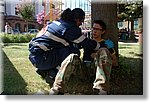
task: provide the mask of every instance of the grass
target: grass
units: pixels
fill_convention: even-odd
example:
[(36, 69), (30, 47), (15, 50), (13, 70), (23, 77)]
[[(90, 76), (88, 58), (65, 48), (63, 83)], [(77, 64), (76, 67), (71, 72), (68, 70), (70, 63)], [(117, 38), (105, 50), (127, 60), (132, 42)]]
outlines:
[(112, 83), (110, 85), (111, 89), (111, 94), (120, 95), (142, 95), (143, 93), (143, 60), (142, 55), (143, 57), (142, 50), (142, 45), (141, 47), (138, 43), (136, 44), (119, 44), (119, 68), (115, 69), (112, 70), (112, 77), (110, 82)]
[[(39, 91), (46, 93), (44, 94), (48, 94), (50, 88), (49, 85), (36, 74), (35, 69), (29, 61), (28, 58), (29, 53), (28, 50), (28, 43), (5, 43), (3, 47), (2, 46), (3, 57), (4, 77), (4, 90), (3, 94), (18, 94), (24, 95), (29, 94), (34, 94)], [(137, 44), (119, 44), (119, 68), (115, 68), (112, 70), (112, 74), (110, 82), (110, 94), (115, 95), (140, 94), (139, 95), (143, 94), (143, 78), (142, 59), (142, 52), (139, 45)], [(81, 88), (80, 89), (84, 90), (85, 87), (88, 89), (88, 85), (85, 83), (78, 83), (81, 84), (77, 87), (83, 86), (85, 86)], [(72, 93), (73, 86), (70, 86), (69, 90), (71, 94), (77, 94), (73, 92)], [(90, 94), (89, 90), (86, 90), (86, 93)], [(79, 80), (75, 80), (73, 81), (77, 81)], [(92, 85), (92, 84), (93, 83), (89, 84)]]
[(48, 84), (47, 84), (36, 74), (35, 69), (31, 64), (28, 59), (29, 51), (28, 53), (27, 46), (28, 46), (26, 42), (25, 44), (21, 43), (16, 44), (11, 43), (13, 44), (5, 44), (4, 48), (3, 49), (4, 61), (3, 66), (4, 64), (4, 94), (33, 94), (40, 90), (38, 89), (44, 90), (44, 92), (48, 92), (49, 88)]

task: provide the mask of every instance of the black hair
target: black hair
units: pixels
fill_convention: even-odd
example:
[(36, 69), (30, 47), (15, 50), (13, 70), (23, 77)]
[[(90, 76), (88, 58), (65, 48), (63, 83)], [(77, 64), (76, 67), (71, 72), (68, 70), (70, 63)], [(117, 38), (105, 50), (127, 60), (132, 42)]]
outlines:
[(70, 21), (74, 22), (76, 20), (74, 19), (84, 20), (85, 16), (85, 12), (81, 9), (80, 8), (76, 8), (72, 10), (69, 8), (66, 9), (66, 11), (65, 9), (61, 15), (61, 19), (65, 21)]
[(104, 21), (102, 20), (94, 20), (94, 23), (98, 24), (103, 28), (101, 29), (106, 30), (106, 25)]
[(65, 21), (74, 21), (74, 17), (72, 12), (70, 8), (67, 8), (66, 11), (65, 9), (61, 15), (61, 19)]
[(80, 8), (76, 8), (72, 10), (72, 12), (74, 15), (74, 19), (79, 19), (80, 21), (85, 19), (85, 12)]

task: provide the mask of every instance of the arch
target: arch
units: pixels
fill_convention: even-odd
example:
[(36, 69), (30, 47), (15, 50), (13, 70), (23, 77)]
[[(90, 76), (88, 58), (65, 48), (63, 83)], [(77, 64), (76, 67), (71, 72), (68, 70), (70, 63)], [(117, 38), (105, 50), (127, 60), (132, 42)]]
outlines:
[(29, 24), (28, 27), (28, 29), (35, 29), (35, 25), (33, 24)]
[(19, 30), (19, 32), (21, 28), (21, 24), (20, 23), (16, 23), (15, 25), (15, 29)]

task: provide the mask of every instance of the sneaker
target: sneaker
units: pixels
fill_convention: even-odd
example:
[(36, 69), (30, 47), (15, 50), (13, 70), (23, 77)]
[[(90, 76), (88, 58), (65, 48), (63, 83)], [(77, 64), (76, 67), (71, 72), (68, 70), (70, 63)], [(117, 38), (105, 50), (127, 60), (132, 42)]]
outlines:
[(101, 90), (100, 90), (98, 94), (101, 95), (107, 95), (107, 91)]
[(43, 78), (44, 80), (47, 74), (47, 71), (36, 69), (36, 73), (41, 76), (42, 80)]
[(46, 84), (47, 82), (50, 86), (51, 87), (52, 87), (55, 79), (51, 76), (47, 75), (45, 78)]
[(49, 95), (64, 95), (64, 93), (57, 90), (51, 89), (50, 90)]
[(105, 91), (100, 89), (96, 89), (94, 88), (93, 90), (93, 94), (96, 95), (107, 95), (107, 91)]
[(99, 89), (95, 89), (94, 87), (93, 91), (93, 95), (98, 95), (99, 91)]

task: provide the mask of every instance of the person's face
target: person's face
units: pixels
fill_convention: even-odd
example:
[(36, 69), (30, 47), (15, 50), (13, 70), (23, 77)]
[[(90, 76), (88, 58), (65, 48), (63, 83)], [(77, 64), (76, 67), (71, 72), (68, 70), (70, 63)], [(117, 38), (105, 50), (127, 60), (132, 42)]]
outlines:
[(105, 30), (103, 30), (101, 26), (99, 24), (95, 23), (94, 22), (92, 29), (92, 35), (94, 39), (95, 37), (95, 39), (99, 37), (101, 37), (102, 34), (104, 34)]
[(84, 22), (84, 18), (83, 20), (76, 19), (76, 22), (77, 26), (83, 25), (81, 24)]

